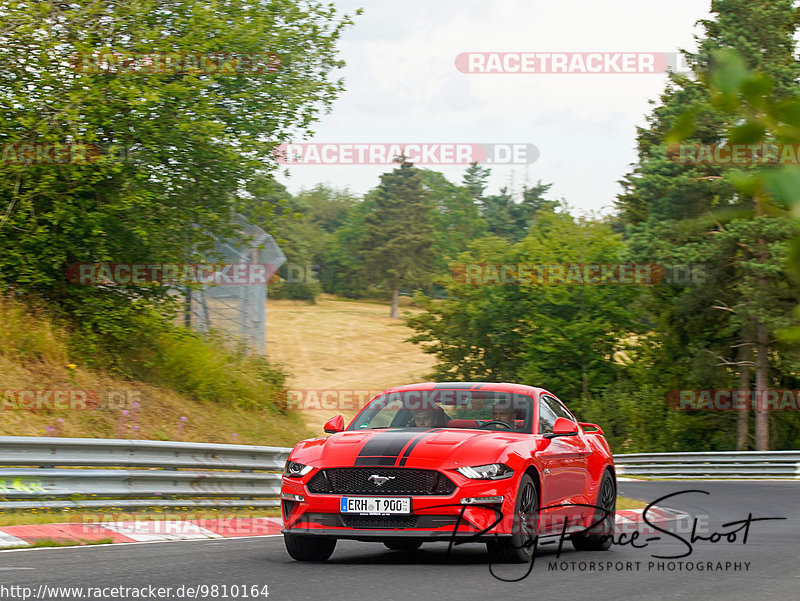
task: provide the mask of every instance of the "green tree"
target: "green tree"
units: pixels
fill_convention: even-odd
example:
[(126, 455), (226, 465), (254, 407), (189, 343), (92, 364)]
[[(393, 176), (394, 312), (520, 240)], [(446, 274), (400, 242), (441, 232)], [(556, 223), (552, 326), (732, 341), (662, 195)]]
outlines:
[[(129, 340), (132, 313), (163, 306), (172, 298), (167, 287), (76, 286), (66, 283), (66, 267), (79, 262), (170, 263), (192, 260), (212, 248), (214, 237), (233, 235), (230, 215), (236, 190), (256, 172), (275, 168), (274, 146), (309, 128), (343, 88), (335, 73), (342, 65), (335, 49), (343, 29), (352, 21), (330, 6), (311, 0), (280, 0), (267, 4), (245, 0), (164, 2), (160, 0), (101, 1), (69, 3), (10, 1), (0, 11), (0, 146), (7, 152), (0, 166), (0, 283), (21, 293), (45, 298), (82, 327), (87, 341)], [(279, 55), (281, 66), (258, 73), (246, 70), (236, 59), (219, 68), (129, 69), (116, 56), (159, 57), (178, 52), (205, 59), (211, 55)], [(84, 163), (47, 164), (22, 158), (14, 151), (22, 144), (51, 145), (76, 143), (103, 150)]]
[[(755, 310), (755, 304), (738, 305), (736, 312), (716, 301), (740, 294), (748, 278), (744, 266), (760, 262), (765, 299), (783, 297), (781, 278), (767, 277), (767, 272), (780, 264), (782, 241), (774, 238), (775, 231), (763, 218), (763, 197), (737, 185), (737, 170), (725, 165), (684, 164), (670, 146), (679, 141), (686, 145), (720, 145), (727, 141), (744, 142), (759, 136), (756, 128), (742, 125), (742, 116), (730, 111), (730, 99), (714, 91), (716, 53), (719, 48), (737, 48), (745, 58), (740, 70), (750, 67), (763, 69), (775, 85), (763, 90), (764, 81), (752, 83), (751, 93), (761, 89), (772, 102), (780, 102), (796, 89), (800, 67), (794, 56), (794, 35), (799, 15), (791, 0), (745, 2), (741, 0), (719, 0), (712, 3), (713, 19), (702, 22), (705, 32), (696, 54), (684, 53), (695, 74), (691, 76), (670, 75), (668, 87), (638, 135), (639, 162), (623, 182), (624, 191), (618, 202), (622, 222), (627, 225), (633, 261), (688, 263), (703, 261), (716, 276), (702, 286), (677, 287), (645, 295), (644, 303), (650, 311), (661, 351), (652, 372), (671, 380), (675, 387), (752, 386), (750, 379), (755, 374), (755, 388), (763, 388), (783, 376), (773, 370), (780, 365), (787, 375), (793, 370), (785, 355), (779, 360), (771, 343), (785, 320), (769, 310)], [(740, 241), (726, 234), (728, 227), (737, 232), (743, 223), (756, 238), (756, 256), (744, 261)], [(756, 413), (756, 448), (769, 448), (766, 414)], [(740, 412), (736, 438), (740, 449), (748, 445), (748, 413)], [(721, 427), (717, 417), (708, 420), (706, 433)], [(779, 228), (783, 236), (792, 236), (786, 227)], [(766, 251), (771, 239), (773, 255)], [(703, 243), (714, 238), (714, 245)]]
[(364, 223), (364, 237), (360, 251), (364, 258), (364, 268), (369, 277), (382, 284), (392, 295), (390, 318), (398, 318), (399, 294), (401, 288), (417, 289), (430, 285), (434, 272), (435, 254), (434, 249), (435, 233), (433, 225), (434, 205), (429, 193), (424, 189), (420, 170), (404, 160), (399, 167), (381, 176), (381, 182), (375, 192), (373, 210), (366, 215)]
[(478, 206), (474, 201), (469, 189), (463, 186), (457, 186), (446, 179), (443, 174), (430, 170), (419, 170), (423, 188), (428, 193), (434, 204), (433, 224), (435, 240), (435, 251), (439, 272), (446, 273), (448, 261), (454, 259), (460, 252), (464, 251), (472, 240), (482, 237), (486, 232), (486, 224), (480, 215)]
[[(424, 351), (436, 355), (437, 363), (433, 377), (439, 379), (484, 379), (492, 381), (517, 381), (550, 388), (578, 411), (589, 411), (595, 404), (608, 405), (602, 393), (614, 380), (623, 367), (613, 359), (615, 354), (625, 348), (628, 334), (636, 331), (635, 286), (532, 284), (479, 284), (450, 277), (442, 282), (449, 294), (446, 300), (419, 299), (426, 312), (409, 319), (409, 323), (418, 333), (410, 340), (423, 346)], [(618, 261), (625, 246), (620, 235), (613, 234), (608, 223), (587, 219), (575, 219), (564, 211), (545, 210), (540, 213), (526, 238), (515, 244), (496, 236), (476, 241), (457, 261), (465, 266), (482, 265), (613, 263)]]

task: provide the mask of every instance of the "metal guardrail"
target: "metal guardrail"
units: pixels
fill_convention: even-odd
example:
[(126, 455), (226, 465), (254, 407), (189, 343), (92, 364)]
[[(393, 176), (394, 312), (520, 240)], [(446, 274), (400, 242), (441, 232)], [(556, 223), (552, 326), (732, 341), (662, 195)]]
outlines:
[(614, 456), (617, 474), (621, 476), (636, 476), (675, 479), (800, 479), (800, 451), (721, 451), (713, 452), (659, 453), (623, 454)]
[[(0, 437), (0, 509), (79, 508), (191, 507), (195, 508), (275, 507), (279, 505), (281, 471), (289, 452), (289, 448), (241, 445), (122, 440), (32, 437)], [(800, 451), (775, 451), (771, 452), (713, 452), (628, 454), (614, 455), (618, 475), (677, 479), (704, 478), (755, 479), (800, 479)]]
[(31, 437), (0, 437), (0, 509), (134, 507), (277, 507), (279, 502), (281, 471), (290, 450), (286, 448), (240, 445), (121, 440)]

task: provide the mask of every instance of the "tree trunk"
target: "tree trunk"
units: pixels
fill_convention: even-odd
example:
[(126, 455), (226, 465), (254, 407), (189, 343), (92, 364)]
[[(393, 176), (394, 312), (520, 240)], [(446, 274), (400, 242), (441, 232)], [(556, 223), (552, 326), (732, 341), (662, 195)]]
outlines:
[(746, 362), (750, 361), (752, 354), (751, 349), (749, 345), (744, 344), (739, 347), (738, 360), (740, 363), (740, 369), (738, 387), (740, 391), (747, 391), (747, 406), (738, 412), (737, 433), (737, 450), (741, 451), (748, 450), (749, 442), (749, 417), (751, 409), (750, 398), (751, 385), (750, 384), (750, 366)]
[(395, 319), (399, 318), (399, 289), (395, 288), (393, 292), (392, 303), (391, 305), (390, 318)]
[[(756, 406), (755, 423), (756, 450), (763, 451), (769, 450), (769, 430), (768, 409), (766, 405), (768, 384), (768, 338), (766, 328), (763, 323), (756, 323), (756, 347), (757, 357), (755, 378), (756, 382), (756, 395), (757, 402)], [(765, 240), (760, 238), (758, 242), (759, 260), (762, 265), (767, 263), (767, 252)], [(760, 197), (754, 197), (755, 211), (757, 216), (762, 216), (764, 212)], [(759, 281), (762, 288), (766, 288), (766, 282), (762, 276)]]
[(756, 326), (756, 340), (757, 358), (755, 378), (756, 382), (756, 404), (755, 427), (756, 451), (769, 451), (769, 421), (768, 409), (766, 405), (768, 386), (768, 341), (766, 327), (759, 322)]

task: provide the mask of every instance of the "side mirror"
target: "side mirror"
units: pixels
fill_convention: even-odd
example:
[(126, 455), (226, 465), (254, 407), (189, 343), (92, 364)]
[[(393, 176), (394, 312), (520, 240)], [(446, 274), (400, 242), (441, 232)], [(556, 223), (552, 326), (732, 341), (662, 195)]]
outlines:
[(572, 421), (562, 417), (558, 417), (554, 424), (552, 433), (548, 433), (543, 436), (546, 438), (553, 438), (563, 436), (574, 436), (578, 434), (578, 424)]
[(324, 432), (329, 433), (336, 433), (344, 431), (345, 427), (343, 415), (339, 415), (332, 418), (324, 425)]

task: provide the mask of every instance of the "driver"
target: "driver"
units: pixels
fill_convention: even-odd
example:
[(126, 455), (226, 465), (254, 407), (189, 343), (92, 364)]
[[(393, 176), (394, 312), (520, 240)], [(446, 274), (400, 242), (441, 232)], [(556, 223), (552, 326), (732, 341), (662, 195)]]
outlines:
[(496, 402), (492, 409), (492, 420), (506, 423), (513, 429), (517, 430), (521, 429), (522, 425), (517, 425), (515, 421), (525, 419), (520, 414), (521, 412), (509, 406), (507, 402)]

